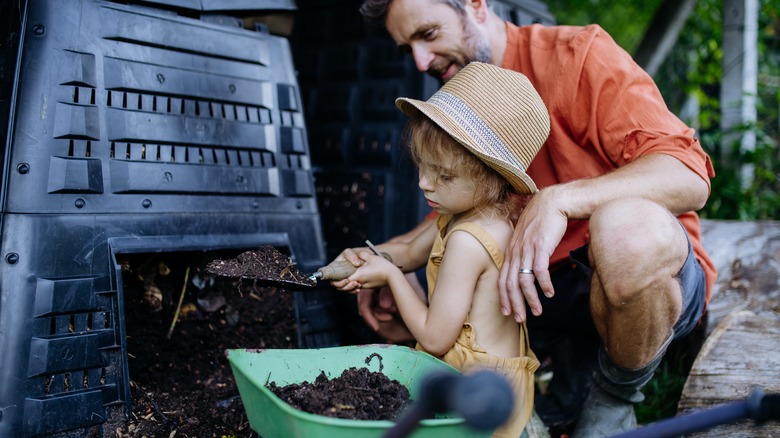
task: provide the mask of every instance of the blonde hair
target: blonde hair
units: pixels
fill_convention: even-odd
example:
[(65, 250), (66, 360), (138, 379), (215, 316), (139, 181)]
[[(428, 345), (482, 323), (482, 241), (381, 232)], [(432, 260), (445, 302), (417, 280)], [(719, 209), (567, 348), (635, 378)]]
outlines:
[(427, 117), (419, 113), (410, 118), (405, 129), (405, 140), (415, 164), (423, 175), (434, 184), (441, 185), (442, 167), (434, 166), (433, 163), (450, 163), (452, 171), (457, 171), (457, 175), (470, 183), (472, 187), (475, 208), (485, 213), (494, 212), (504, 216), (508, 215), (510, 208), (512, 186), (502, 176), (473, 154)]

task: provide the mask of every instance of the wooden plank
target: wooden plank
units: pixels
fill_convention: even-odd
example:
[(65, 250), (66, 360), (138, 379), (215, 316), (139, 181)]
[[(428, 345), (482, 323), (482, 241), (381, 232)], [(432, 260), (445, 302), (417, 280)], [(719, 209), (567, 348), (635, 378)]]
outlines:
[[(766, 393), (780, 393), (780, 314), (770, 311), (757, 314), (751, 311), (739, 310), (725, 317), (712, 332), (703, 346), (693, 365), (683, 390), (678, 406), (678, 416), (732, 401), (747, 398), (754, 386), (760, 386)], [(697, 437), (780, 437), (780, 422), (776, 421), (757, 426), (751, 419), (734, 424), (719, 426), (710, 430), (691, 435)]]

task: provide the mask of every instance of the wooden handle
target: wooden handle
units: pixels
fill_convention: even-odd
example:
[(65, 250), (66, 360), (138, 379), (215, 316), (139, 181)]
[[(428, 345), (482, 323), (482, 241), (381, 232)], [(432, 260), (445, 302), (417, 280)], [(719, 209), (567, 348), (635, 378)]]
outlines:
[(318, 278), (325, 280), (338, 281), (347, 278), (355, 272), (357, 268), (348, 261), (346, 260), (336, 260), (318, 270), (322, 275)]
[[(317, 270), (321, 274), (316, 277), (320, 280), (324, 280), (337, 281), (345, 279), (352, 275), (357, 269), (352, 263), (346, 260), (336, 260), (325, 266)], [(392, 259), (388, 253), (383, 252), (380, 254), (388, 260), (392, 262)]]

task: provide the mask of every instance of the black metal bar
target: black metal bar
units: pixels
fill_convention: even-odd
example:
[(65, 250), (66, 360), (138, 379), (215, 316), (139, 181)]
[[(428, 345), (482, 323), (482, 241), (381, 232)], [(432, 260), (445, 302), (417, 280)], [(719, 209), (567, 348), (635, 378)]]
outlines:
[(634, 430), (615, 435), (611, 438), (654, 438), (675, 437), (694, 432), (703, 431), (718, 425), (729, 424), (745, 419), (751, 419), (759, 423), (769, 420), (780, 420), (780, 394), (764, 394), (761, 388), (755, 387), (747, 399), (726, 403), (718, 406), (693, 413), (658, 421)]

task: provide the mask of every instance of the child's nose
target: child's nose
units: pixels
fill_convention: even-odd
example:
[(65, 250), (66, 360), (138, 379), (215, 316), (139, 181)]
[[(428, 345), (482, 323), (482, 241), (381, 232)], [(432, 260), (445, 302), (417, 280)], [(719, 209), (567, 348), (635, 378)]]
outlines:
[(425, 191), (431, 191), (433, 190), (433, 186), (425, 175), (421, 174), (420, 174), (419, 178), (419, 182), (418, 184), (419, 188)]

